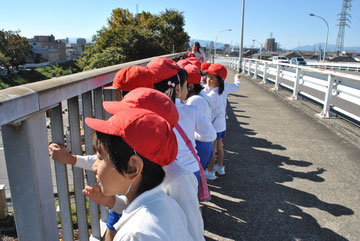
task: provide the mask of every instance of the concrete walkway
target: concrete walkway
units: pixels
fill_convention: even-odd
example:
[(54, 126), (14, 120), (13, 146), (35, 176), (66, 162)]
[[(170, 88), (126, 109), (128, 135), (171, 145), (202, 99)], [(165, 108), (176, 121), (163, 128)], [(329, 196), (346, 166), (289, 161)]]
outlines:
[[(215, 181), (208, 181), (212, 196), (211, 201), (204, 203), (202, 210), (205, 227), (206, 240), (351, 240), (360, 240), (360, 128), (339, 119), (319, 119), (314, 115), (322, 109), (307, 100), (291, 101), (286, 98), (292, 94), (284, 89), (277, 92), (270, 91), (270, 86), (258, 84), (259, 80), (252, 80), (243, 77), (239, 91), (229, 96), (227, 134), (224, 140), (226, 175), (218, 177)], [(232, 82), (235, 71), (229, 70), (227, 82)]]

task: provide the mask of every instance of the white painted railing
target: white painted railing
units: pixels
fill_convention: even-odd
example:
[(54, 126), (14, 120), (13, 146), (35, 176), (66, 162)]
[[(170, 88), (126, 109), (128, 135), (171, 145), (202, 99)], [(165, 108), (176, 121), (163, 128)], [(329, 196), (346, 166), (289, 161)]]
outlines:
[(337, 70), (350, 71), (360, 72), (360, 63), (351, 62), (347, 63), (341, 62), (325, 62), (311, 61), (307, 61), (307, 66), (323, 69)]
[[(17, 232), (19, 240), (59, 240), (58, 229), (55, 207), (54, 191), (48, 151), (48, 145), (49, 141), (68, 145), (73, 154), (84, 154), (82, 146), (84, 146), (85, 154), (92, 154), (91, 140), (90, 136), (92, 131), (81, 121), (86, 117), (106, 118), (102, 106), (102, 99), (110, 100), (114, 97), (111, 91), (103, 91), (103, 86), (112, 82), (113, 78), (118, 70), (129, 65), (140, 65), (145, 66), (152, 58), (141, 60), (99, 69), (10, 88), (0, 91), (0, 121), (8, 176)], [(70, 201), (68, 175), (66, 165), (55, 162), (56, 181), (61, 217), (61, 226), (64, 241), (74, 240)], [(86, 202), (82, 190), (85, 182), (90, 185), (95, 184), (95, 174), (91, 171), (86, 171), (86, 179), (81, 168), (73, 167), (73, 178), (77, 220), (80, 240), (89, 240)], [(100, 240), (99, 206), (90, 200), (91, 234), (91, 239)], [(107, 209), (101, 206), (101, 219), (106, 222), (107, 216)], [(69, 140), (67, 144), (64, 133), (69, 126)], [(164, 57), (175, 58), (180, 56), (184, 53), (161, 56)], [(63, 103), (67, 104), (68, 115), (63, 114)], [(47, 122), (50, 122), (51, 131), (47, 132)], [(79, 110), (79, 99), (81, 98), (82, 114)]]
[[(267, 81), (273, 82), (275, 91), (281, 86), (292, 90), (292, 97), (295, 101), (300, 94), (322, 105), (323, 109), (319, 115), (323, 117), (330, 117), (330, 110), (335, 111), (346, 117), (360, 123), (360, 75), (356, 75), (339, 71), (318, 69), (306, 66), (299, 66), (288, 64), (275, 65), (268, 61), (244, 58), (242, 62), (242, 72), (251, 75), (255, 78), (261, 77), (264, 84)], [(238, 70), (238, 58), (223, 58), (218, 61), (228, 65), (230, 67)]]

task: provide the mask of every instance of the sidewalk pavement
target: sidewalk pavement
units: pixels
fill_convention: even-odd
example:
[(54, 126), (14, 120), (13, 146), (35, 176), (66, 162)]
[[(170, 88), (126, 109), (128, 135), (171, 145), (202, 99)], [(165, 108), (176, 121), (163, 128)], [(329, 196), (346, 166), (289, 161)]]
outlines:
[[(360, 128), (340, 119), (318, 119), (315, 114), (320, 112), (322, 108), (306, 100), (291, 101), (286, 98), (292, 94), (286, 90), (270, 91), (271, 84), (263, 85), (259, 84), (260, 80), (253, 80), (243, 76), (240, 90), (228, 97), (228, 115), (226, 136), (224, 140), (226, 175), (208, 182), (212, 197), (211, 201), (203, 203), (202, 211), (204, 220), (206, 240), (351, 240), (360, 240)], [(235, 71), (228, 69), (228, 77), (226, 82), (232, 83)]]

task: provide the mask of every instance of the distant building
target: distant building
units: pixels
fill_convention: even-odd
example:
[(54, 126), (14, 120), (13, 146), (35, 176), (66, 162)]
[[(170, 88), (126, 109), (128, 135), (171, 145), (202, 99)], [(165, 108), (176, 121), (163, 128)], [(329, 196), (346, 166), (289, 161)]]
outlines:
[(276, 51), (276, 45), (275, 38), (270, 38), (266, 39), (265, 43), (265, 47), (266, 51), (270, 51), (271, 52)]
[(37, 54), (40, 54), (41, 58), (45, 60), (51, 64), (61, 63), (66, 61), (66, 49), (65, 44), (64, 42), (55, 40), (55, 36), (53, 35), (49, 35), (51, 36), (34, 36), (34, 38), (30, 39), (28, 39), (29, 43), (32, 47), (32, 51)]
[(345, 50), (340, 54), (345, 55), (351, 57), (358, 55), (358, 52), (354, 50)]
[(77, 45), (81, 47), (82, 51), (80, 52), (83, 52), (85, 50), (86, 40), (85, 38), (78, 38), (77, 41)]
[(349, 56), (339, 56), (337, 57), (336, 57), (330, 60), (332, 62), (357, 62), (356, 60)]
[(66, 46), (66, 53), (67, 59), (68, 61), (76, 59), (81, 57), (81, 53), (85, 50), (86, 40), (87, 39), (82, 38), (78, 38), (77, 41), (77, 43), (67, 43)]

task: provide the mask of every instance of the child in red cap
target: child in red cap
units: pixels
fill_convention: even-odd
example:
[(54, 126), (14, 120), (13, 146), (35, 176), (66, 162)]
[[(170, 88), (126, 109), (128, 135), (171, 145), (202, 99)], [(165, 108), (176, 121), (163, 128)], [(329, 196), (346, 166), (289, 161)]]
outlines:
[[(194, 175), (190, 172), (182, 168), (176, 160), (169, 165), (163, 166), (166, 176), (161, 186), (162, 190), (170, 196), (175, 199), (182, 209), (186, 217), (189, 231), (194, 240), (204, 240), (203, 231), (204, 233), (203, 221), (198, 207), (197, 190), (197, 181)], [(150, 110), (164, 118), (168, 122), (172, 128), (178, 123), (179, 116), (175, 105), (169, 97), (157, 90), (145, 88), (137, 88), (126, 95), (120, 102), (116, 101), (107, 101), (103, 102), (104, 109), (111, 114), (114, 114), (125, 108), (140, 108)], [(108, 197), (103, 196), (98, 185), (85, 187), (84, 194), (88, 195), (91, 199), (100, 204), (106, 206), (110, 209), (109, 216), (110, 221), (108, 220), (107, 225), (109, 229), (106, 234), (108, 238), (112, 236), (108, 234), (116, 233), (117, 221), (120, 217), (116, 217), (116, 213), (121, 213), (127, 206), (127, 201), (124, 196)], [(84, 162), (83, 166), (87, 169), (91, 168), (94, 160), (79, 157), (78, 162)]]
[[(218, 63), (214, 63), (208, 68), (207, 73), (206, 81), (207, 83), (204, 90), (210, 98), (212, 105), (212, 122), (215, 129), (217, 133), (217, 137), (213, 144), (214, 146), (214, 153), (206, 171), (205, 171), (207, 178), (212, 180), (216, 178), (215, 171), (220, 175), (225, 175), (225, 169), (223, 165), (224, 156), (223, 143), (222, 139), (225, 137), (226, 125), (226, 114), (227, 96), (231, 93), (237, 91), (240, 87), (240, 75), (236, 74), (234, 77), (234, 84), (223, 83), (227, 75), (227, 69), (222, 65)], [(217, 163), (215, 166), (215, 152), (217, 152)]]
[[(186, 100), (186, 104), (189, 105), (195, 106), (198, 108), (199, 112), (203, 113), (206, 120), (212, 128), (213, 133), (217, 133), (211, 123), (211, 101), (207, 95), (203, 90), (203, 88), (200, 84), (201, 78), (201, 70), (197, 66), (193, 65), (188, 65), (184, 67), (188, 74), (189, 98)], [(195, 140), (197, 153), (200, 159), (203, 169), (207, 169), (206, 168), (211, 160), (213, 152), (213, 145), (212, 141), (207, 141), (202, 139), (201, 135), (195, 134)]]
[[(115, 89), (116, 96), (115, 99), (120, 101), (128, 92), (140, 87), (144, 87), (153, 88), (153, 86), (155, 79), (152, 73), (146, 68), (141, 66), (134, 65), (132, 66), (125, 67), (116, 72), (111, 88)], [(96, 159), (96, 155), (89, 155), (85, 156), (77, 155), (72, 155), (67, 152), (66, 148), (55, 143), (49, 144), (49, 153), (52, 159), (59, 162), (67, 164), (71, 164), (84, 169), (91, 170), (92, 165)], [(120, 217), (120, 215), (110, 210), (106, 224), (108, 229), (105, 236), (111, 238), (115, 233), (115, 229), (113, 226), (117, 221)]]
[(86, 117), (85, 123), (97, 132), (93, 142), (98, 158), (92, 167), (98, 180), (102, 193), (109, 195), (123, 194), (128, 201), (128, 205), (124, 211), (119, 221), (119, 230), (113, 240), (129, 240), (135, 238), (141, 240), (193, 240), (187, 229), (186, 217), (177, 202), (165, 194), (159, 186), (165, 177), (162, 167), (173, 162), (177, 153), (177, 144), (175, 135), (169, 123), (163, 118), (151, 111), (139, 108), (124, 108), (105, 121)]
[[(192, 145), (195, 149), (195, 135), (200, 135), (202, 139), (209, 142), (215, 140), (216, 134), (213, 130), (213, 128), (206, 120), (203, 114), (194, 106), (184, 105), (183, 103), (188, 95), (187, 81), (188, 75), (186, 71), (177, 66), (175, 62), (169, 59), (162, 58), (151, 60), (147, 67), (156, 77), (156, 83), (154, 84), (154, 88), (168, 95), (174, 102), (179, 113), (179, 125), (191, 142)], [(197, 178), (200, 184), (200, 168), (195, 157), (178, 131), (174, 130), (177, 137), (179, 148), (177, 159), (183, 165), (185, 169), (193, 173)]]

